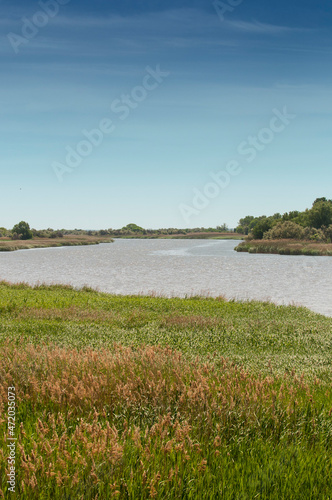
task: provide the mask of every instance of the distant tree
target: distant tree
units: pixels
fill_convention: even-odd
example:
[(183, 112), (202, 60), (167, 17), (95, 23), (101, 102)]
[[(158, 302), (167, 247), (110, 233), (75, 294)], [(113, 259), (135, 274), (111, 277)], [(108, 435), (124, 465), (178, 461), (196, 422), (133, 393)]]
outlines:
[(217, 228), (216, 229), (221, 232), (229, 232), (229, 228), (226, 223), (222, 224), (221, 226), (217, 226)]
[(127, 231), (145, 233), (145, 229), (135, 224), (131, 223), (126, 226), (122, 228), (123, 230)]
[(246, 230), (243, 226), (239, 225), (238, 225), (235, 230), (237, 233), (242, 234), (249, 234), (245, 232)]
[(273, 223), (272, 222), (269, 218), (265, 217), (263, 217), (263, 218), (259, 220), (252, 230), (253, 237), (256, 239), (263, 239), (264, 233), (268, 231), (272, 228)]
[(316, 199), (313, 203), (314, 206), (316, 203), (324, 202), (327, 202), (328, 200), (327, 201), (326, 197), (322, 197), (320, 198), (316, 198)]
[(317, 199), (314, 203), (312, 208), (308, 212), (308, 217), (309, 225), (314, 228), (319, 229), (323, 226), (328, 227), (332, 222), (332, 202), (325, 199)]
[[(285, 238), (292, 236), (286, 236), (293, 233), (294, 237), (301, 237), (305, 239), (314, 239), (317, 241), (330, 240), (330, 227), (332, 224), (332, 200), (322, 197), (315, 200), (311, 209), (307, 209), (301, 212), (296, 210), (284, 213), (283, 215), (276, 213), (272, 216), (268, 217), (264, 215), (257, 217), (251, 216), (247, 216), (241, 219), (236, 229), (236, 232), (248, 235), (248, 237), (258, 239), (265, 237), (264, 235), (273, 228), (277, 226), (276, 232), (269, 232), (268, 238), (273, 234), (278, 238), (283, 233)], [(281, 225), (279, 224), (289, 222), (296, 225)], [(301, 229), (307, 229), (302, 234)]]
[(300, 214), (300, 212), (298, 211), (292, 211), (288, 213), (287, 212), (283, 214), (282, 219), (284, 221), (292, 221), (297, 218)]
[(250, 229), (250, 225), (255, 218), (254, 216), (246, 216), (240, 220), (236, 229), (236, 232), (242, 234), (248, 235)]
[(13, 227), (12, 232), (13, 236), (17, 235), (19, 239), (25, 240), (32, 239), (33, 235), (33, 234), (28, 223), (24, 221), (21, 221)]
[(52, 231), (49, 236), (51, 238), (62, 238), (64, 235), (62, 231), (60, 230), (55, 230), (57, 231)]

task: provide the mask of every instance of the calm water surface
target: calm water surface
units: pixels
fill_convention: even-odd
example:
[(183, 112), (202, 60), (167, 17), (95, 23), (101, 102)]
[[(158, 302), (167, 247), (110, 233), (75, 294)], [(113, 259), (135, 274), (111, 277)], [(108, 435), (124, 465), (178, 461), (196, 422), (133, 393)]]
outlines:
[(239, 242), (228, 240), (132, 240), (120, 239), (111, 244), (103, 244), (96, 246), (68, 247), (27, 250), (6, 253), (0, 251), (0, 279), (15, 282), (25, 281), (31, 284), (42, 283), (64, 283), (79, 287), (87, 285), (101, 291), (120, 294), (155, 293), (166, 295), (183, 296), (193, 294), (201, 294), (215, 296), (224, 295), (228, 298), (267, 300), (280, 304), (292, 303), (305, 306), (319, 313), (332, 316), (332, 257), (257, 255), (235, 252), (234, 248)]

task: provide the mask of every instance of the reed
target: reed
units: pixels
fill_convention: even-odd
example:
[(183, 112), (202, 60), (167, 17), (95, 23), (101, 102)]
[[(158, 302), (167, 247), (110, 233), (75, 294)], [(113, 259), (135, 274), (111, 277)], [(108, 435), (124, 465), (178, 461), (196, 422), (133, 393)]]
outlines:
[(277, 254), (282, 255), (296, 255), (319, 256), (332, 256), (332, 243), (318, 243), (310, 241), (292, 240), (286, 239), (288, 240), (247, 240), (239, 244), (235, 249), (237, 252), (261, 253)]
[(93, 245), (104, 243), (109, 243), (113, 241), (109, 236), (99, 237), (84, 235), (65, 235), (60, 238), (35, 238), (28, 240), (13, 240), (6, 238), (0, 238), (0, 251), (12, 251), (28, 249), (53, 247), (70, 246)]
[[(41, 286), (32, 288), (25, 284), (10, 285), (3, 282), (0, 286), (0, 434), (6, 437), (7, 387), (15, 385), (17, 396), (17, 487), (11, 498), (29, 499), (194, 498), (218, 499), (251, 498), (274, 499), (332, 498), (332, 478), (330, 471), (332, 439), (331, 346), (332, 319), (317, 315), (305, 309), (254, 302), (243, 303), (198, 297), (187, 299), (167, 299), (159, 297), (131, 297), (111, 296), (88, 289), (77, 291), (68, 286)], [(0, 496), (8, 496), (6, 481), (7, 463), (6, 439), (0, 443)]]

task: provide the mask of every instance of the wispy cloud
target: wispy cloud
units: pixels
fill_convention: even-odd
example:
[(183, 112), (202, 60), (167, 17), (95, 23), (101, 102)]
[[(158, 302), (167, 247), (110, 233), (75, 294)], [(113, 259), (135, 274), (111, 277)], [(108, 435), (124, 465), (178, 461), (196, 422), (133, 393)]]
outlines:
[[(219, 17), (212, 12), (206, 12), (193, 8), (174, 8), (160, 12), (146, 12), (138, 14), (122, 15), (116, 14), (104, 16), (98, 15), (91, 16), (83, 15), (72, 16), (66, 12), (62, 12), (50, 21), (37, 37), (21, 47), (21, 52), (33, 57), (34, 55), (43, 56), (50, 54), (59, 56), (74, 57), (83, 55), (100, 60), (104, 57), (122, 58), (135, 57), (145, 57), (147, 52), (151, 55), (169, 54), (173, 51), (180, 50), (185, 53), (194, 49), (206, 49), (205, 57), (209, 57), (209, 53), (221, 49), (225, 52), (235, 51), (250, 47), (255, 49), (268, 46), (272, 50), (311, 50), (311, 42), (306, 34), (310, 35), (313, 30), (305, 28), (270, 24), (254, 20), (227, 19), (224, 23), (220, 23)], [(22, 26), (22, 19), (27, 13), (21, 8), (14, 20), (13, 13), (0, 21), (0, 26), (2, 33), (6, 29), (5, 38), (9, 31), (19, 34)], [(12, 48), (9, 42), (0, 45), (0, 53), (12, 53)], [(316, 51), (318, 49), (316, 38)], [(326, 45), (321, 43), (322, 48)]]
[(277, 35), (286, 33), (305, 32), (314, 31), (309, 29), (304, 28), (276, 25), (262, 22), (255, 20), (251, 21), (237, 20), (226, 20), (223, 24), (223, 30), (220, 29), (220, 22), (217, 16), (192, 8), (179, 8), (161, 12), (153, 12), (130, 16), (122, 16), (116, 15), (105, 17), (72, 17), (59, 16), (54, 20), (54, 24), (65, 27), (70, 26), (73, 28), (105, 28), (122, 29), (127, 27), (146, 28), (149, 30), (159, 27), (163, 31), (167, 30), (176, 31), (181, 28), (183, 34), (190, 32), (201, 33), (208, 28), (218, 28), (219, 33), (228, 29), (240, 31), (243, 33), (255, 33), (269, 35)]
[(238, 20), (227, 20), (226, 23), (229, 28), (240, 31), (244, 33), (250, 33), (266, 35), (279, 35), (288, 33), (307, 32), (313, 31), (313, 30), (305, 28), (292, 27), (276, 25), (269, 24), (256, 21), (251, 22)]

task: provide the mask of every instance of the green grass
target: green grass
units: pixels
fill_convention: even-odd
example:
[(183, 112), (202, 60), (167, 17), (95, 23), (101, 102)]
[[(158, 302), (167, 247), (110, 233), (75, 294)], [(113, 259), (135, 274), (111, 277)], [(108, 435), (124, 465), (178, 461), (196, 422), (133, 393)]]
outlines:
[[(11, 498), (30, 499), (112, 498), (205, 499), (332, 499), (332, 395), (332, 319), (315, 314), (304, 308), (257, 302), (239, 302), (197, 297), (187, 299), (135, 296), (109, 296), (87, 288), (77, 291), (67, 286), (45, 286), (9, 285), (3, 282), (0, 287), (0, 434), (6, 436), (7, 385), (15, 385), (17, 394), (17, 487)], [(7, 497), (5, 472), (6, 444), (4, 439), (0, 448), (1, 490)]]

